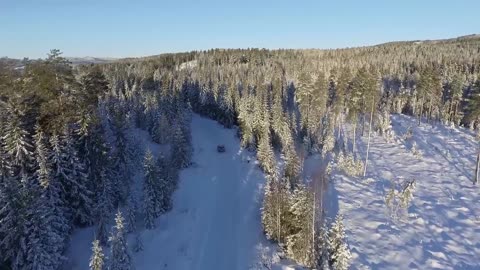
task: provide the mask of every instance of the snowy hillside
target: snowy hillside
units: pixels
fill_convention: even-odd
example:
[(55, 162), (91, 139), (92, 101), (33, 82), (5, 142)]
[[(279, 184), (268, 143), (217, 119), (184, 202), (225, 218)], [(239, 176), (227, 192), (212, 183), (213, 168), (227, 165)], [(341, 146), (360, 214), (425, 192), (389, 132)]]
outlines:
[[(476, 152), (476, 146), (473, 134), (466, 130), (441, 126), (432, 126), (424, 123), (419, 127), (413, 118), (401, 115), (392, 115), (392, 124), (397, 138), (389, 144), (380, 136), (373, 137), (370, 150), (369, 168), (366, 179), (347, 177), (340, 175), (334, 176), (333, 191), (330, 200), (338, 202), (339, 211), (344, 215), (349, 245), (353, 256), (351, 269), (480, 269), (480, 191), (472, 183)], [(385, 203), (386, 196), (391, 186), (390, 181), (398, 182), (413, 179), (417, 182), (413, 194), (413, 198), (408, 209), (408, 215), (399, 216), (396, 221), (391, 219)], [(366, 148), (366, 138), (362, 138), (359, 149), (363, 159)], [(422, 157), (416, 156), (410, 151), (414, 141), (417, 145), (417, 149), (422, 153)], [(413, 138), (405, 140), (401, 138), (406, 132), (412, 126)]]

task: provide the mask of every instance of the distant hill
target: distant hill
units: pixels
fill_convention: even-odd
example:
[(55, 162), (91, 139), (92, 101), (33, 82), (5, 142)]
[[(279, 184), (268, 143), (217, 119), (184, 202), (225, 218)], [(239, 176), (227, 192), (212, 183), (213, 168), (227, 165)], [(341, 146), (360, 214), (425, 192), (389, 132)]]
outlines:
[(115, 58), (108, 58), (88, 57), (66, 57), (74, 66), (76, 65), (95, 64), (99, 64), (112, 62), (118, 60)]

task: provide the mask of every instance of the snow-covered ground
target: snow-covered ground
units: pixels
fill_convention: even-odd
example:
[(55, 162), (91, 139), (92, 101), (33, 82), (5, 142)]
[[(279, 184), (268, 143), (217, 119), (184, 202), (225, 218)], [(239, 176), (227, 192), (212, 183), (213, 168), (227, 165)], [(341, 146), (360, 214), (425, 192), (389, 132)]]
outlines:
[[(335, 175), (329, 200), (339, 203), (335, 210), (344, 215), (348, 241), (353, 256), (352, 269), (480, 269), (480, 188), (472, 184), (477, 145), (472, 133), (463, 129), (448, 128), (441, 125), (432, 127), (429, 123), (417, 126), (415, 119), (401, 115), (393, 115), (391, 119), (396, 138), (391, 144), (379, 136), (374, 136), (371, 143), (369, 164), (367, 177), (352, 178), (341, 175)], [(407, 216), (395, 222), (389, 216), (385, 202), (385, 196), (390, 188), (390, 181), (416, 179), (416, 186)], [(363, 137), (359, 142), (360, 157), (365, 158), (367, 137)], [(418, 148), (423, 154), (423, 158), (418, 158), (410, 151), (414, 140)], [(400, 138), (411, 125), (413, 132), (412, 139), (405, 141)]]
[[(137, 254), (132, 252), (136, 270), (165, 269), (255, 269), (262, 252), (270, 256), (275, 248), (265, 240), (261, 226), (260, 210), (263, 193), (264, 176), (258, 167), (252, 153), (241, 150), (235, 130), (224, 128), (216, 122), (194, 115), (192, 123), (192, 134), (194, 150), (193, 165), (181, 172), (179, 185), (173, 199), (173, 209), (156, 220), (157, 227), (153, 230), (142, 230), (141, 235), (145, 249)], [(75, 231), (73, 236), (71, 246), (67, 253), (70, 261), (68, 265), (70, 269), (86, 270), (91, 252), (90, 249), (94, 231), (92, 227)], [(136, 131), (139, 142), (153, 149), (154, 155), (162, 151), (150, 141), (146, 132)], [(225, 144), (226, 153), (217, 153), (218, 144)], [(134, 237), (130, 235), (132, 242)]]

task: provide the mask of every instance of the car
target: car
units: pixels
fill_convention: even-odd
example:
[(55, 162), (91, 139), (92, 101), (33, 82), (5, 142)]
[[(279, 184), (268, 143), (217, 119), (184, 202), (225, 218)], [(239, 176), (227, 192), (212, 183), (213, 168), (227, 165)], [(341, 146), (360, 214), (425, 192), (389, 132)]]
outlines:
[(217, 148), (217, 152), (222, 153), (226, 151), (225, 146), (223, 145), (218, 145)]

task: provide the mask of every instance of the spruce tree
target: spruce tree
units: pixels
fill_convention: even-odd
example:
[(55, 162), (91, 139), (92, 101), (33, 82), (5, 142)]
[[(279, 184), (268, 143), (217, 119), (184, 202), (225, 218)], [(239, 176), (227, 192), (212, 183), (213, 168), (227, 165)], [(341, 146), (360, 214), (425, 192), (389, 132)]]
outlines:
[(64, 258), (62, 254), (64, 250), (70, 227), (69, 222), (65, 214), (66, 210), (65, 202), (61, 197), (62, 186), (58, 179), (54, 177), (51, 172), (51, 166), (47, 149), (46, 149), (43, 135), (41, 131), (37, 131), (36, 138), (36, 152), (38, 168), (36, 173), (36, 177), (41, 191), (34, 212), (30, 214), (31, 218), (27, 233), (28, 237), (28, 251), (27, 264), (23, 266), (27, 269), (57, 269), (61, 264)]
[[(472, 129), (476, 122), (477, 128), (477, 132), (480, 134), (480, 78), (474, 84), (472, 93), (470, 98), (468, 101), (468, 118), (471, 124)], [(478, 146), (476, 163), (474, 175), (473, 183), (476, 184), (480, 181), (480, 135), (477, 138), (479, 142), (479, 146)]]
[(316, 248), (314, 243), (312, 241), (312, 233), (313, 229), (312, 222), (313, 211), (311, 202), (312, 198), (311, 193), (303, 184), (298, 184), (290, 200), (289, 214), (290, 212), (292, 228), (291, 234), (287, 236), (287, 253), (289, 257), (302, 264), (308, 267), (313, 267), (316, 265), (315, 252)]
[(285, 156), (285, 162), (284, 177), (289, 181), (290, 185), (290, 186), (294, 187), (299, 181), (300, 174), (301, 170), (301, 166), (299, 158), (297, 154), (293, 145), (289, 145), (285, 148), (287, 148)]
[(131, 190), (127, 201), (126, 210), (126, 230), (128, 233), (136, 231), (136, 227), (137, 209), (137, 203), (135, 193), (133, 190)]
[(128, 249), (125, 229), (124, 220), (120, 211), (118, 211), (115, 220), (116, 224), (109, 240), (111, 244), (111, 254), (110, 265), (109, 270), (129, 270), (133, 269), (130, 255)]
[(159, 216), (160, 203), (163, 202), (163, 198), (159, 197), (160, 194), (157, 189), (158, 185), (157, 182), (159, 177), (157, 165), (155, 163), (153, 155), (150, 150), (147, 150), (144, 160), (144, 169), (145, 181), (143, 187), (143, 197), (144, 213), (145, 225), (147, 229), (153, 229), (155, 226), (155, 219)]
[(351, 254), (348, 248), (346, 241), (346, 237), (343, 224), (343, 219), (341, 215), (337, 215), (335, 221), (332, 226), (329, 232), (329, 242), (330, 256), (334, 269), (339, 270), (347, 270), (350, 264)]
[[(98, 221), (96, 229), (96, 237), (99, 241), (101, 245), (106, 245), (108, 238), (108, 228), (111, 216), (111, 211), (113, 210), (113, 206), (111, 201), (109, 197), (109, 194), (105, 186), (96, 194), (96, 204), (95, 213), (97, 221)], [(101, 174), (100, 179), (104, 179), (106, 177), (104, 172), (102, 170)]]
[(190, 163), (193, 151), (191, 145), (191, 141), (189, 141), (189, 134), (186, 134), (186, 130), (180, 124), (174, 125), (174, 138), (172, 144), (172, 157), (174, 161), (175, 166), (181, 169), (188, 167)]
[(257, 158), (259, 162), (261, 167), (264, 171), (264, 172), (268, 174), (272, 174), (276, 173), (276, 161), (272, 147), (270, 137), (270, 133), (268, 129), (269, 128), (264, 128), (261, 136), (260, 139), (257, 152)]
[(58, 171), (58, 166), (63, 167), (65, 171), (61, 172), (61, 176), (57, 170), (57, 177), (60, 177), (66, 196), (66, 200), (69, 206), (73, 221), (77, 224), (85, 225), (93, 223), (93, 212), (92, 214), (94, 193), (89, 189), (88, 184), (89, 179), (86, 165), (79, 157), (78, 152), (74, 143), (74, 137), (70, 128), (65, 127), (60, 150), (62, 153), (64, 159), (60, 160), (60, 163), (56, 164)]

